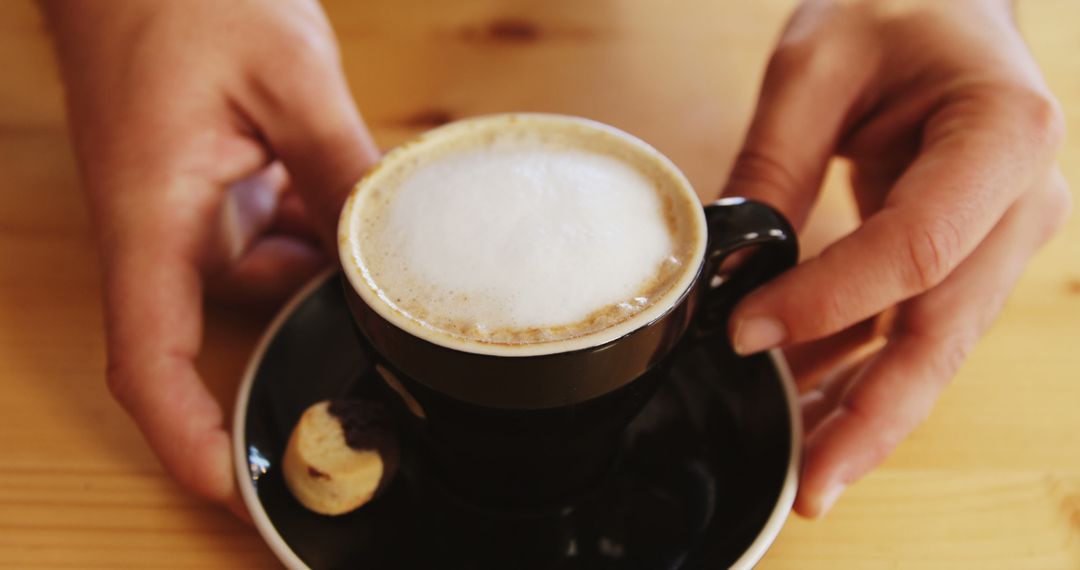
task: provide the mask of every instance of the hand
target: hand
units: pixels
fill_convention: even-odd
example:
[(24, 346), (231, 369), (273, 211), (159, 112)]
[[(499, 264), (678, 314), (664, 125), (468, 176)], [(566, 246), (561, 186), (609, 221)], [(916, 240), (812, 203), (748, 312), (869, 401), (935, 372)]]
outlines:
[(853, 189), (863, 222), (857, 230), (749, 296), (735, 310), (729, 327), (739, 353), (805, 344), (799, 354), (811, 354), (820, 363), (837, 361), (861, 346), (875, 327), (885, 332), (884, 344), (802, 397), (806, 431), (804, 471), (795, 510), (806, 516), (823, 515), (846, 487), (881, 462), (930, 412), (934, 400), (996, 316), (1029, 258), (1066, 221), (1071, 197), (1052, 159), (1063, 137), (1063, 120), (1015, 26), (1010, 3), (1003, 0), (892, 0), (858, 1), (810, 0), (801, 5), (789, 22), (768, 67), (756, 113), (724, 193), (757, 199), (774, 205), (799, 226), (816, 198), (828, 161), (835, 155), (851, 159)]
[(296, 288), (331, 259), (318, 244), (320, 235), (332, 249), (337, 214), (349, 188), (378, 155), (354, 104), (340, 67), (335, 39), (318, 3), (314, 0), (141, 2), (102, 0), (75, 3), (58, 1), (43, 4), (54, 31), (66, 86), (69, 119), (103, 265), (108, 355), (108, 386), (138, 425), (166, 468), (189, 490), (242, 512), (232, 471), (230, 445), (220, 407), (202, 383), (192, 362), (199, 351), (203, 324), (202, 303), (206, 290), (253, 300), (276, 300)]

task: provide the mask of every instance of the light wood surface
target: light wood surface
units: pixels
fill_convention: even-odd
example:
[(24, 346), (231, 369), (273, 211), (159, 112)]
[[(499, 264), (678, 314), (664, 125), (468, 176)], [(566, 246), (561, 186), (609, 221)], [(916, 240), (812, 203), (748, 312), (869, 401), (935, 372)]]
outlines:
[[(223, 512), (184, 495), (169, 479), (105, 388), (99, 273), (63, 123), (60, 87), (43, 24), (29, 0), (0, 1), (0, 333), (0, 567), (185, 567), (262, 568), (277, 564), (255, 532)], [(749, 114), (768, 49), (793, 2), (785, 0), (657, 2), (650, 0), (536, 2), (419, 0), (411, 2), (326, 2), (341, 39), (347, 72), (359, 103), (381, 146), (394, 145), (440, 118), (510, 110), (556, 111), (587, 116), (619, 126), (650, 141), (680, 164), (703, 196), (711, 196), (722, 183)], [(790, 520), (761, 568), (1080, 568), (1080, 219), (1074, 217), (1065, 231), (1034, 260), (998, 322), (942, 397), (931, 418), (876, 472), (853, 487), (824, 521)], [(1080, 4), (1073, 0), (1020, 1), (1022, 26), (1068, 116), (1070, 131), (1080, 134)], [(200, 368), (215, 391), (229, 407), (241, 369), (265, 320), (213, 306)], [(1067, 143), (1060, 160), (1074, 188), (1080, 185), (1080, 136)], [(501, 40), (487, 32), (499, 20), (528, 28), (517, 40)], [(844, 210), (842, 176), (830, 176), (826, 209)], [(811, 232), (827, 236), (843, 229), (819, 215)]]

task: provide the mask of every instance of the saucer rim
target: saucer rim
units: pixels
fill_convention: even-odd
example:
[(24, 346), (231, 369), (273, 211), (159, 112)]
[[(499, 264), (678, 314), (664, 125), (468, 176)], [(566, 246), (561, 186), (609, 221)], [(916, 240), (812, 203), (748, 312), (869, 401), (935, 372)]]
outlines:
[[(300, 304), (339, 271), (332, 266), (316, 275), (290, 298), (277, 313), (261, 336), (245, 368), (238, 390), (234, 408), (232, 438), (234, 471), (242, 500), (259, 534), (282, 564), (291, 570), (312, 570), (297, 555), (277, 530), (257, 495), (256, 487), (252, 483), (247, 451), (246, 421), (250, 394), (259, 367), (272, 341)], [(802, 424), (796, 387), (788, 365), (778, 348), (767, 353), (780, 377), (788, 406), (791, 441), (787, 470), (779, 496), (769, 516), (754, 540), (729, 568), (738, 570), (751, 569), (764, 555), (781, 531), (794, 504), (801, 465)]]
[(324, 270), (314, 277), (292, 296), (278, 312), (261, 336), (245, 368), (238, 391), (233, 416), (233, 445), (234, 469), (242, 500), (258, 532), (280, 561), (291, 570), (312, 570), (297, 555), (277, 530), (257, 496), (256, 486), (252, 484), (249, 460), (247, 456), (247, 413), (251, 390), (260, 365), (270, 345), (283, 325), (293, 314), (298, 306), (338, 271), (332, 267)]

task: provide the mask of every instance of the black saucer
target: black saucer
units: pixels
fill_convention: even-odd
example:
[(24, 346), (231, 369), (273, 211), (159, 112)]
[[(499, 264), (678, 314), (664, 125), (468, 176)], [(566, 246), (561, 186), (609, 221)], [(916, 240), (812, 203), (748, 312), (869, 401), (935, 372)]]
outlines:
[(279, 464), (290, 431), (304, 409), (316, 401), (342, 396), (369, 365), (350, 322), (338, 276), (329, 273), (315, 280), (284, 309), (267, 332), (248, 369), (237, 403), (233, 440), (242, 495), (259, 531), (284, 564), (296, 568), (583, 568), (702, 568), (753, 567), (781, 529), (794, 499), (801, 433), (791, 381), (779, 353), (743, 358), (733, 356), (723, 341), (707, 341), (683, 351), (673, 365), (673, 376), (632, 423), (624, 440), (621, 458), (598, 491), (569, 508), (544, 512), (493, 512), (466, 505), (429, 484), (408, 460), (409, 442), (403, 438), (402, 468), (388, 490), (367, 506), (342, 517), (325, 517), (306, 510), (293, 499), (282, 480)]

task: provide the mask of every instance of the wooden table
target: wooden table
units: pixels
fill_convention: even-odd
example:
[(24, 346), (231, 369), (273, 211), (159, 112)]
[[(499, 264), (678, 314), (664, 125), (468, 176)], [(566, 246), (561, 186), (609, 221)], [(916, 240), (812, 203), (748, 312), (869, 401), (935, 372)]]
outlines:
[[(273, 567), (275, 561), (254, 531), (222, 511), (186, 496), (175, 486), (105, 389), (99, 272), (63, 122), (60, 86), (42, 22), (29, 0), (0, 1), (0, 303), (0, 567)], [(720, 187), (748, 117), (768, 49), (793, 2), (787, 0), (548, 2), (524, 6), (502, 0), (345, 2), (326, 2), (342, 41), (346, 68), (361, 107), (381, 145), (393, 145), (445, 118), (508, 110), (558, 111), (600, 119), (641, 136), (675, 159), (706, 198)], [(761, 568), (1080, 568), (1080, 218), (1074, 217), (1069, 227), (1034, 260), (993, 331), (982, 342), (928, 419), (875, 474), (856, 484), (824, 521), (790, 520)], [(1021, 1), (1021, 24), (1077, 134), (1080, 130), (1080, 4), (1072, 0)], [(201, 370), (228, 407), (243, 365), (265, 320), (212, 306)], [(1060, 159), (1074, 187), (1080, 186), (1080, 137), (1071, 139)], [(842, 176), (830, 175), (825, 210), (844, 210)], [(809, 231), (824, 236), (835, 229), (819, 219)], [(511, 34), (490, 34), (493, 28), (511, 28)]]

